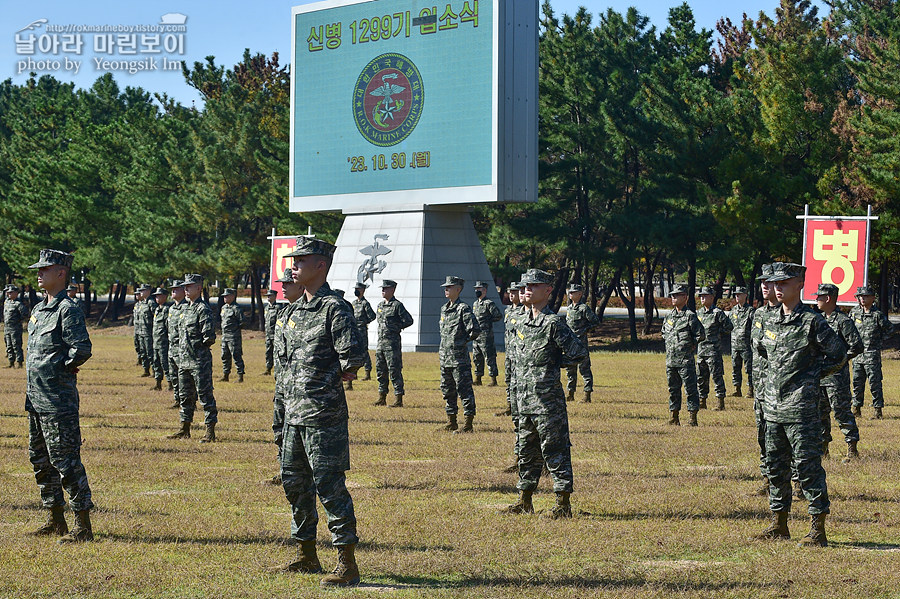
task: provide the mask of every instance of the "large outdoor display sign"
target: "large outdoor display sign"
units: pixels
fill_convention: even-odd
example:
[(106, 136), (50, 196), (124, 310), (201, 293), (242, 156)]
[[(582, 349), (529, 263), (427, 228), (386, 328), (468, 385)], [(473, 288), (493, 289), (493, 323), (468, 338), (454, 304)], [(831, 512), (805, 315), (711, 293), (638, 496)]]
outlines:
[(867, 284), (868, 262), (870, 235), (870, 222), (878, 218), (871, 215), (871, 207), (868, 216), (856, 217), (830, 216), (812, 216), (807, 213), (796, 218), (804, 219), (804, 246), (803, 263), (806, 268), (806, 276), (803, 291), (803, 301), (815, 304), (817, 288), (820, 283), (831, 283), (838, 286), (838, 303), (842, 305), (853, 305), (857, 303), (855, 296), (856, 288)]
[(292, 16), (293, 40), (290, 171), (291, 211), (343, 210), (353, 212), (444, 204), (535, 200), (537, 191), (537, 129), (536, 0), (331, 0), (294, 7)]

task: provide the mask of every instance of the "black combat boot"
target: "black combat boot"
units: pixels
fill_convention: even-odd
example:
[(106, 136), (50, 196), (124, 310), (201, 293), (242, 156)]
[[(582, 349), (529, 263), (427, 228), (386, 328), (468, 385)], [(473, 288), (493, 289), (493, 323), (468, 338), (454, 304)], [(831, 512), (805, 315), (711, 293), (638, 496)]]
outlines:
[(758, 540), (790, 540), (790, 535), (787, 523), (789, 513), (786, 509), (785, 511), (771, 512), (771, 522), (768, 528), (761, 533), (753, 536), (752, 538)]
[(569, 391), (567, 394), (566, 401), (569, 402), (573, 402), (574, 400), (574, 396), (575, 392), (573, 391)]
[(823, 453), (822, 457), (823, 459), (828, 458), (830, 457), (829, 448), (829, 442), (823, 442)]
[(230, 373), (225, 372), (223, 375), (219, 380), (219, 382), (228, 382)]
[(145, 368), (144, 371), (144, 372), (141, 376), (141, 378), (147, 378), (151, 377), (151, 373), (149, 368)]
[(166, 437), (168, 439), (187, 439), (191, 437), (191, 422), (185, 421), (181, 423), (181, 431), (177, 432)]
[(754, 398), (754, 389), (751, 385), (748, 389), (748, 391), (747, 398), (752, 399)]
[(162, 391), (161, 380), (156, 380), (155, 387), (154, 385), (153, 390)]
[(591, 403), (591, 399), (592, 391), (584, 391), (583, 397), (582, 399), (582, 403)]
[(243, 373), (239, 373), (238, 376), (238, 383), (243, 383), (244, 381), (244, 375)]
[(732, 393), (732, 397), (742, 397), (742, 395), (741, 386), (737, 385), (735, 389), (736, 390)]
[(699, 400), (699, 409), (707, 409), (707, 398), (702, 396)]
[(75, 513), (75, 526), (69, 533), (59, 539), (60, 544), (88, 542), (94, 540), (91, 523), (88, 510), (83, 510)]
[(717, 398), (718, 402), (717, 401), (717, 406), (714, 411), (724, 411), (725, 409), (725, 396), (721, 396)]
[(476, 386), (481, 386), (482, 384), (482, 376), (480, 375), (476, 375), (474, 382), (473, 380), (473, 385)]
[(379, 399), (372, 405), (378, 406), (382, 406), (387, 405), (386, 402), (387, 392), (385, 391), (383, 392), (379, 392)]
[(49, 509), (48, 519), (42, 526), (30, 533), (33, 536), (62, 536), (67, 534), (69, 530), (64, 514), (65, 506), (56, 506)]
[(464, 425), (462, 429), (455, 432), (462, 433), (469, 433), (473, 432), (473, 425), (474, 415), (468, 413), (465, 417)]
[(8, 368), (12, 369), (14, 366), (15, 361), (16, 360), (12, 359), (8, 361), (10, 362), (9, 363)]
[(491, 376), (491, 383), (487, 386), (491, 387), (495, 387), (498, 386), (497, 376)]
[(263, 376), (270, 376), (271, 374), (272, 369), (267, 367), (264, 373), (263, 372)]
[(548, 516), (553, 519), (572, 518), (572, 511), (569, 498), (571, 493), (565, 492), (556, 492), (556, 503)]
[(337, 546), (338, 552), (338, 563), (332, 573), (324, 577), (320, 584), (325, 587), (334, 586), (338, 586), (342, 587), (359, 585), (360, 579), (360, 573), (355, 558), (355, 544)]
[(402, 408), (403, 406), (403, 394), (399, 394), (395, 395), (395, 401), (388, 407), (395, 408)]
[(698, 426), (697, 415), (697, 411), (689, 411), (689, 417), (690, 417), (689, 421), (688, 426), (694, 427)]
[(212, 443), (216, 441), (215, 428), (215, 423), (211, 423), (206, 425), (206, 433), (204, 437), (200, 441), (200, 443)]
[(870, 418), (873, 420), (882, 420), (883, 418), (883, 413), (882, 408), (878, 407), (877, 406), (874, 410), (873, 416)]
[(452, 432), (458, 430), (457, 415), (455, 414), (448, 414), (448, 423), (440, 430), (448, 431)]
[(533, 514), (534, 510), (532, 502), (532, 498), (533, 492), (521, 490), (519, 493), (519, 498), (517, 502), (501, 510), (501, 514)]
[(809, 533), (798, 542), (798, 547), (827, 547), (828, 545), (825, 528), (825, 524), (826, 514), (816, 514), (811, 516), (811, 528)]
[(173, 391), (174, 389), (173, 384), (171, 381), (167, 381), (168, 383), (168, 391)]
[(671, 411), (671, 417), (667, 424), (676, 426), (680, 426), (679, 414), (679, 410), (675, 410)]
[(22, 369), (24, 367), (24, 363), (22, 361), (18, 361), (20, 362), (17, 362), (17, 367), (18, 369)]
[(371, 370), (367, 370), (366, 369), (364, 378), (361, 380), (371, 380)]
[(848, 446), (847, 454), (842, 461), (844, 463), (848, 463), (854, 460), (859, 458), (859, 455), (857, 447), (857, 441), (849, 441)]

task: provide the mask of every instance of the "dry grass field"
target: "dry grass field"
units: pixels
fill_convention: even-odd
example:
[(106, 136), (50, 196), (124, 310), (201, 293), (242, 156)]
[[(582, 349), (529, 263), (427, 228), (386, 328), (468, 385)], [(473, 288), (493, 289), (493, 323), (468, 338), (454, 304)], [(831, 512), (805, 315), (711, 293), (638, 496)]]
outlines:
[[(199, 417), (191, 440), (170, 441), (163, 438), (178, 427), (169, 392), (154, 392), (135, 366), (132, 339), (122, 331), (94, 331), (94, 355), (80, 373), (83, 455), (98, 509), (92, 514), (97, 542), (81, 546), (58, 546), (54, 540), (26, 537), (44, 518), (28, 458), (23, 371), (0, 369), (0, 597), (29, 597), (371, 597), (900, 597), (900, 361), (885, 360), (886, 420), (861, 420), (861, 461), (844, 466), (837, 455), (826, 462), (833, 511), (827, 522), (831, 548), (800, 550), (794, 542), (766, 543), (747, 540), (766, 525), (767, 501), (749, 494), (759, 485), (752, 400), (728, 397), (726, 412), (702, 411), (699, 428), (668, 428), (663, 354), (598, 351), (592, 354), (596, 384), (593, 404), (570, 404), (576, 492), (572, 497), (575, 519), (555, 522), (540, 516), (502, 516), (497, 510), (515, 499), (515, 475), (502, 472), (512, 461), (513, 436), (508, 418), (493, 416), (505, 403), (504, 388), (475, 388), (479, 410), (473, 435), (450, 435), (436, 431), (444, 421), (436, 354), (406, 355), (407, 394), (403, 410), (374, 407), (376, 381), (360, 382), (348, 393), (353, 469), (347, 474), (363, 540), (357, 553), (364, 583), (358, 589), (320, 591), (317, 576), (266, 573), (268, 567), (289, 561), (295, 552), (279, 543), (288, 533), (289, 513), (282, 489), (262, 483), (277, 471), (271, 435), (272, 378), (263, 376), (263, 338), (245, 333), (246, 383), (216, 383), (215, 393), (220, 410), (219, 443), (201, 446)], [(805, 501), (794, 505), (790, 527), (795, 540), (808, 531)], [(328, 570), (335, 560), (323, 516), (319, 533), (320, 557)], [(554, 503), (548, 479), (535, 496), (535, 509), (546, 510)], [(838, 442), (832, 453), (843, 454), (845, 444)]]

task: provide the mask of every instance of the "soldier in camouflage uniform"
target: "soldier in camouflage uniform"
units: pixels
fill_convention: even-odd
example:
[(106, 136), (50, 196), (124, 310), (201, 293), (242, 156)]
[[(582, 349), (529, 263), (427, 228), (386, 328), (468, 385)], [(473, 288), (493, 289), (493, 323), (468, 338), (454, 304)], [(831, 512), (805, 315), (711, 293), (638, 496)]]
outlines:
[(153, 318), (152, 338), (153, 352), (153, 370), (156, 383), (153, 389), (162, 391), (161, 383), (164, 377), (169, 381), (169, 391), (174, 387), (171, 382), (173, 375), (169, 369), (169, 350), (168, 321), (169, 306), (167, 302), (169, 292), (163, 288), (158, 288), (150, 295), (157, 304)]
[(819, 399), (820, 379), (840, 370), (846, 361), (846, 347), (824, 318), (800, 301), (806, 267), (789, 263), (777, 263), (768, 282), (774, 284), (776, 297), (782, 303), (780, 311), (766, 319), (762, 336), (758, 342), (767, 359), (763, 408), (766, 425), (766, 466), (770, 487), (769, 503), (772, 514), (772, 524), (758, 537), (764, 539), (790, 539), (787, 522), (791, 506), (791, 464), (796, 465), (802, 490), (809, 502), (808, 511), (812, 522), (809, 534), (801, 540), (800, 546), (827, 546), (825, 519), (830, 510), (825, 472), (821, 463), (823, 447)]
[[(303, 287), (294, 281), (292, 275), (292, 269), (284, 270), (283, 276), (275, 282), (281, 283), (284, 295), (287, 302), (278, 306), (274, 328), (273, 346), (275, 390), (273, 401), (273, 423), (272, 428), (277, 451), (278, 464), (281, 464), (283, 433), (285, 418), (285, 395), (290, 393), (290, 365), (288, 359), (287, 327), (295, 303), (303, 293)], [(272, 484), (283, 485), (280, 472), (269, 481)], [(299, 540), (292, 535), (292, 544), (298, 544)], [(291, 533), (297, 532), (295, 526)]]
[(274, 289), (269, 289), (267, 295), (267, 301), (264, 306), (265, 336), (265, 353), (266, 369), (263, 375), (266, 376), (271, 375), (274, 363), (274, 345), (275, 325), (279, 308), (277, 301), (277, 291)]
[(706, 333), (695, 313), (686, 308), (688, 297), (688, 288), (682, 284), (675, 284), (670, 292), (673, 308), (664, 321), (662, 332), (666, 348), (666, 370), (669, 394), (669, 405), (671, 416), (668, 425), (680, 425), (679, 415), (681, 408), (681, 387), (684, 386), (690, 418), (689, 426), (697, 426), (697, 413), (700, 407), (697, 380), (694, 357), (699, 343), (705, 339)]
[(513, 282), (508, 289), (508, 294), (511, 304), (506, 310), (504, 316), (506, 353), (505, 358), (506, 393), (508, 406), (506, 411), (496, 414), (500, 416), (511, 416), (516, 436), (514, 444), (514, 451), (515, 461), (505, 472), (518, 472), (518, 437), (517, 433), (519, 416), (517, 403), (515, 399), (515, 364), (517, 352), (517, 345), (516, 328), (525, 315), (525, 306), (521, 304), (521, 285), (517, 282)]
[[(142, 366), (144, 363), (144, 358), (142, 352), (142, 346), (138, 332), (138, 328), (135, 326), (133, 330), (133, 334), (134, 346), (137, 358), (136, 363), (137, 366)], [(133, 296), (134, 304), (134, 308), (139, 310), (138, 305), (140, 299), (140, 294), (136, 289)], [(132, 318), (132, 325), (134, 325), (134, 312)]]
[(73, 284), (72, 284), (67, 287), (67, 294), (69, 298), (73, 301), (78, 308), (82, 310), (86, 317), (88, 316), (85, 307), (85, 303), (81, 299), (77, 298), (78, 286)]
[(155, 310), (156, 302), (150, 298), (152, 288), (144, 284), (137, 289), (137, 298), (133, 311), (134, 329), (140, 349), (140, 356), (144, 372), (141, 377), (150, 377), (153, 357), (152, 335), (153, 323), (153, 317)]
[[(376, 320), (376, 315), (370, 304), (365, 298), (365, 291), (367, 287), (364, 283), (357, 283), (354, 290), (355, 298), (352, 303), (355, 318), (359, 327), (359, 331), (368, 349), (368, 325)], [(372, 362), (367, 348), (365, 359), (364, 369), (365, 373), (363, 380), (371, 380)], [(348, 389), (352, 389), (352, 381), (348, 381)]]
[(715, 383), (716, 396), (718, 401), (716, 411), (725, 410), (725, 399), (726, 391), (724, 377), (722, 338), (732, 332), (733, 325), (727, 314), (715, 305), (715, 290), (711, 287), (702, 287), (699, 294), (702, 305), (697, 312), (697, 316), (704, 328), (707, 337), (698, 344), (698, 388), (700, 400), (700, 409), (706, 409), (709, 392), (710, 375)]
[[(588, 331), (600, 325), (600, 319), (582, 300), (584, 295), (583, 288), (580, 284), (573, 284), (568, 287), (567, 294), (570, 302), (566, 314), (566, 322), (569, 327), (587, 347), (588, 344)], [(567, 401), (573, 401), (577, 383), (577, 372), (580, 372), (584, 383), (582, 403), (591, 403), (591, 397), (593, 389), (593, 374), (592, 376), (590, 353), (578, 365), (571, 365), (567, 367)]]
[(199, 442), (207, 443), (216, 441), (215, 431), (218, 413), (213, 391), (211, 347), (216, 339), (211, 309), (202, 297), (203, 277), (198, 274), (186, 274), (184, 280), (185, 292), (189, 302), (180, 309), (178, 346), (179, 344), (179, 384), (182, 401), (180, 417), (181, 421), (181, 430), (169, 436), (170, 440), (190, 438), (190, 431), (197, 399), (202, 405), (205, 412), (206, 435)]
[[(167, 330), (169, 342), (169, 371), (173, 394), (173, 403), (169, 408), (174, 409), (179, 409), (183, 403), (181, 389), (179, 382), (180, 364), (180, 351), (179, 340), (180, 336), (179, 327), (181, 319), (181, 311), (188, 303), (185, 297), (184, 285), (182, 280), (174, 280), (171, 286), (171, 290), (173, 302), (169, 307), (167, 317)], [(190, 401), (196, 402), (196, 397), (192, 397)]]
[(476, 411), (475, 397), (472, 387), (472, 373), (468, 350), (468, 342), (476, 339), (481, 331), (471, 308), (458, 299), (464, 285), (464, 280), (454, 276), (447, 276), (445, 282), (442, 286), (448, 302), (441, 307), (440, 318), (440, 339), (439, 356), (441, 372), (441, 390), (449, 423), (442, 429), (448, 431), (457, 431), (458, 397), (462, 401), (465, 418), (465, 423), (461, 432), (466, 433), (473, 432), (473, 422)]
[(393, 296), (396, 290), (396, 281), (385, 279), (382, 285), (382, 293), (384, 300), (377, 306), (378, 338), (376, 353), (376, 373), (379, 389), (379, 400), (373, 405), (386, 405), (386, 398), (388, 391), (388, 376), (393, 385), (395, 396), (395, 402), (391, 407), (402, 407), (402, 398), (404, 394), (404, 382), (402, 372), (401, 330), (413, 325), (413, 319), (402, 303)]
[(17, 363), (19, 368), (23, 366), (24, 356), (22, 342), (23, 324), (29, 318), (29, 310), (22, 301), (18, 299), (19, 289), (13, 285), (7, 285), (4, 290), (6, 297), (3, 308), (4, 338), (7, 355), (9, 363), (8, 367), (12, 368)]
[(748, 294), (746, 287), (734, 287), (733, 294), (734, 304), (731, 310), (727, 314), (732, 324), (731, 341), (732, 373), (732, 379), (735, 390), (731, 396), (736, 397), (742, 397), (742, 367), (746, 370), (749, 398), (754, 398), (753, 367), (753, 357), (750, 342), (750, 337), (754, 308), (747, 303)]
[[(87, 475), (81, 460), (80, 449), (82, 444), (79, 419), (79, 397), (77, 389), (77, 374), (79, 367), (91, 357), (92, 346), (85, 324), (84, 315), (67, 296), (65, 290), (72, 264), (73, 256), (60, 250), (41, 250), (39, 261), (28, 268), (38, 269), (38, 286), (46, 292), (45, 298), (36, 306), (30, 318), (26, 369), (27, 383), (25, 408), (29, 416), (29, 455), (40, 491), (42, 506), (50, 511), (47, 523), (32, 533), (38, 535), (60, 535), (60, 542), (82, 542), (94, 540), (89, 513), (93, 506)], [(75, 514), (75, 526), (70, 532), (64, 516), (65, 504), (63, 489), (69, 494), (70, 507)]]
[(473, 385), (481, 386), (485, 368), (485, 362), (487, 363), (488, 373), (491, 378), (490, 386), (497, 386), (498, 369), (497, 364), (497, 354), (494, 337), (493, 323), (501, 321), (503, 316), (499, 309), (493, 301), (487, 298), (487, 284), (481, 281), (476, 281), (475, 288), (476, 299), (472, 306), (472, 310), (480, 330), (479, 336), (474, 340), (472, 356), (474, 363), (475, 378)]
[(854, 414), (859, 416), (864, 402), (866, 378), (868, 378), (873, 401), (874, 413), (872, 419), (883, 419), (884, 398), (882, 384), (882, 374), (881, 351), (884, 342), (893, 332), (893, 326), (884, 314), (874, 306), (875, 292), (870, 286), (864, 286), (857, 289), (856, 297), (859, 303), (851, 309), (849, 316), (853, 321), (863, 340), (864, 349), (853, 361), (853, 369), (852, 373)]
[(285, 417), (281, 471), (284, 490), (292, 508), (295, 536), (300, 542), (300, 558), (288, 566), (289, 570), (313, 573), (322, 571), (315, 547), (318, 518), (315, 501), (317, 494), (325, 510), (333, 544), (339, 551), (337, 568), (322, 580), (322, 586), (346, 586), (359, 584), (360, 576), (354, 553), (358, 540), (353, 502), (345, 483), (345, 471), (350, 469), (348, 419), (348, 408), (341, 380), (352, 380), (364, 362), (365, 347), (349, 304), (335, 295), (326, 281), (335, 246), (313, 237), (299, 237), (295, 251), (287, 255), (294, 258), (293, 280), (304, 287), (304, 294), (294, 303), (286, 329), (291, 388), (285, 395)]
[[(823, 455), (828, 456), (828, 445), (832, 441), (830, 413), (832, 410), (848, 445), (848, 451), (843, 463), (846, 463), (859, 456), (857, 446), (859, 439), (859, 430), (851, 408), (850, 372), (849, 365), (845, 364), (840, 371), (822, 379), (820, 385), (820, 402), (823, 436)], [(846, 348), (848, 361), (863, 351), (863, 342), (852, 320), (837, 307), (838, 287), (833, 284), (823, 283), (817, 287), (817, 304), (826, 321), (841, 340)]]
[(239, 383), (243, 381), (245, 369), (242, 353), (242, 335), (241, 328), (244, 314), (236, 302), (236, 290), (232, 288), (226, 288), (223, 297), (224, 304), (221, 309), (220, 316), (222, 333), (221, 348), (221, 357), (223, 365), (223, 375), (220, 381), (228, 382), (232, 366), (232, 358), (237, 370)]
[(781, 306), (775, 295), (774, 285), (768, 282), (774, 271), (774, 264), (763, 264), (761, 268), (761, 276), (756, 279), (760, 282), (761, 296), (765, 304), (754, 311), (751, 323), (750, 332), (752, 359), (753, 368), (752, 373), (754, 384), (754, 409), (757, 427), (757, 439), (760, 452), (760, 471), (763, 478), (763, 484), (754, 494), (769, 497), (769, 485), (765, 459), (766, 453), (766, 445), (765, 438), (766, 424), (763, 411), (763, 404), (765, 400), (765, 388), (764, 379), (767, 372), (767, 356), (762, 350), (761, 340), (765, 330), (767, 319), (776, 315), (780, 310)]
[(524, 301), (527, 308), (524, 319), (517, 325), (516, 334), (518, 340), (515, 364), (515, 396), (519, 417), (517, 434), (519, 454), (519, 480), (517, 484), (520, 493), (518, 502), (505, 509), (506, 513), (533, 513), (532, 496), (538, 485), (544, 463), (550, 472), (556, 497), (556, 504), (549, 515), (554, 518), (572, 518), (570, 495), (573, 491), (573, 479), (568, 418), (564, 391), (560, 379), (560, 368), (583, 360), (588, 352), (587, 347), (569, 328), (563, 318), (553, 312), (548, 305), (553, 290), (554, 276), (542, 270), (529, 269), (521, 279), (525, 286)]

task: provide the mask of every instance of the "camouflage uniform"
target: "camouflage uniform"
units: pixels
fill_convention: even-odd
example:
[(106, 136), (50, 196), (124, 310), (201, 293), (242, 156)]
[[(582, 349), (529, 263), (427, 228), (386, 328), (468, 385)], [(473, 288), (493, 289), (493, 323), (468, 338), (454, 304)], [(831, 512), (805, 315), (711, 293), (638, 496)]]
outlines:
[(735, 306), (727, 313), (732, 324), (731, 339), (732, 381), (736, 391), (740, 391), (742, 384), (742, 366), (746, 371), (749, 394), (751, 397), (754, 392), (753, 365), (753, 355), (750, 341), (753, 318), (755, 309), (748, 304)]
[(201, 297), (195, 301), (187, 303), (180, 308), (179, 331), (179, 384), (182, 400), (180, 417), (182, 422), (192, 422), (197, 400), (201, 403), (205, 412), (205, 424), (209, 426), (217, 423), (217, 407), (213, 392), (211, 347), (216, 340), (212, 312), (209, 306)]
[[(182, 315), (182, 310), (189, 304), (185, 298), (169, 306), (167, 324), (169, 344), (169, 379), (173, 386), (173, 396), (175, 404), (179, 406), (184, 405), (185, 401), (182, 397), (182, 392), (180, 382), (181, 375), (180, 340), (180, 326)], [(191, 401), (196, 402), (196, 397), (193, 397)]]
[(884, 342), (893, 332), (893, 326), (884, 314), (873, 306), (870, 312), (866, 313), (862, 306), (854, 306), (848, 315), (853, 321), (863, 341), (863, 351), (853, 361), (852, 375), (853, 395), (853, 406), (860, 407), (864, 404), (865, 387), (867, 377), (873, 399), (872, 404), (874, 408), (883, 408), (884, 404), (881, 350)]
[[(359, 328), (359, 332), (361, 337), (368, 348), (368, 324), (375, 321), (377, 317), (370, 304), (364, 297), (353, 299), (352, 305), (354, 314)], [(367, 349), (365, 357), (364, 369), (368, 376), (372, 369), (371, 358)]]
[[(494, 336), (493, 323), (501, 321), (503, 316), (496, 304), (485, 296), (475, 299), (471, 309), (479, 328), (478, 336), (474, 339), (472, 355), (474, 363), (474, 375), (480, 377), (484, 375), (486, 361), (489, 376), (494, 377), (498, 376), (497, 355)], [(484, 285), (475, 285), (479, 288)]]
[(162, 381), (164, 377), (171, 382), (174, 377), (174, 373), (170, 369), (168, 327), (170, 304), (158, 305), (153, 317), (152, 342), (154, 355), (153, 364), (153, 369), (155, 380)]
[[(264, 306), (265, 336), (265, 356), (266, 372), (268, 373), (272, 371), (274, 364), (274, 347), (275, 325), (281, 306), (275, 302), (267, 301)], [(270, 297), (275, 298), (274, 293)]]
[(227, 376), (232, 371), (232, 359), (239, 375), (244, 375), (245, 367), (242, 355), (242, 337), (241, 328), (243, 317), (243, 313), (236, 302), (222, 305), (220, 315), (222, 333), (221, 346), (221, 357), (223, 365), (223, 374)]
[[(697, 316), (703, 326), (706, 336), (698, 345), (698, 390), (701, 403), (705, 401), (709, 394), (709, 381), (711, 375), (715, 385), (716, 397), (723, 398), (726, 394), (724, 375), (722, 343), (722, 336), (730, 333), (733, 328), (732, 322), (721, 308), (714, 306), (710, 309), (703, 307), (698, 308)], [(704, 287), (700, 292), (714, 294), (712, 289)]]
[[(18, 299), (13, 300), (6, 297), (3, 308), (4, 338), (8, 360), (10, 365), (17, 361), (21, 365), (24, 361), (23, 347), (22, 343), (23, 327), (23, 323), (29, 318), (29, 310), (22, 301)], [(7, 291), (11, 288), (7, 287)]]
[[(518, 430), (519, 415), (518, 410), (518, 403), (515, 398), (515, 368), (518, 352), (518, 341), (516, 333), (517, 327), (525, 315), (525, 305), (512, 305), (507, 308), (504, 315), (505, 337), (505, 369), (507, 401), (515, 432)], [(514, 445), (514, 454), (518, 457), (518, 436), (517, 433)], [(514, 284), (518, 290), (518, 284)]]
[[(766, 356), (766, 375), (762, 407), (766, 425), (766, 467), (770, 492), (770, 508), (772, 512), (789, 512), (792, 503), (791, 480), (791, 465), (793, 460), (798, 472), (801, 489), (809, 502), (808, 511), (811, 515), (828, 514), (830, 505), (825, 472), (820, 463), (823, 451), (819, 401), (820, 379), (840, 369), (846, 358), (846, 348), (822, 316), (800, 302), (787, 316), (781, 309), (765, 320), (760, 340), (760, 354)], [(792, 264), (776, 264), (770, 281), (802, 276), (803, 268)]]
[(441, 369), (441, 381), (440, 386), (447, 414), (458, 414), (457, 398), (462, 400), (464, 415), (474, 415), (476, 411), (475, 397), (472, 386), (472, 374), (467, 342), (476, 339), (481, 331), (471, 308), (466, 304), (458, 300), (454, 302), (448, 302), (441, 307), (439, 360)]
[[(27, 384), (25, 406), (29, 416), (29, 456), (40, 491), (42, 506), (47, 509), (65, 506), (63, 488), (69, 494), (70, 506), (75, 513), (90, 510), (93, 506), (88, 479), (80, 456), (81, 442), (77, 380), (77, 369), (90, 358), (92, 346), (85, 324), (84, 315), (67, 296), (64, 290), (53, 297), (45, 299), (35, 307), (28, 324), (28, 345), (26, 369)], [(68, 258), (67, 266), (71, 266), (71, 255), (55, 252), (55, 256), (46, 259), (47, 250), (42, 250), (41, 261), (31, 267), (49, 266), (48, 260), (59, 260), (59, 254)]]
[(666, 348), (666, 370), (669, 394), (669, 409), (673, 412), (681, 411), (681, 388), (684, 384), (688, 411), (696, 413), (699, 409), (699, 397), (694, 357), (698, 344), (706, 338), (705, 330), (694, 312), (687, 309), (679, 310), (673, 309), (663, 322), (662, 333)]
[(290, 369), (286, 326), (289, 322), (293, 310), (294, 304), (287, 303), (279, 305), (277, 315), (273, 340), (275, 391), (273, 402), (273, 430), (274, 442), (277, 447), (277, 453), (280, 464), (282, 451), (284, 422), (285, 422), (285, 395), (290, 392)]
[[(600, 324), (599, 317), (582, 301), (575, 305), (571, 305), (567, 308), (566, 317), (567, 325), (586, 346), (588, 345), (587, 333)], [(592, 375), (590, 353), (577, 365), (573, 364), (567, 367), (567, 391), (570, 395), (575, 392), (577, 384), (577, 372), (580, 372), (584, 382), (584, 391), (588, 393), (593, 392), (593, 375)]]
[[(763, 477), (768, 478), (765, 461), (766, 451), (766, 423), (763, 411), (766, 390), (765, 379), (768, 369), (767, 356), (763, 349), (761, 342), (769, 319), (777, 316), (780, 312), (781, 304), (773, 305), (767, 304), (755, 310), (752, 318), (750, 336), (753, 365), (752, 373), (754, 384), (754, 409), (757, 427), (757, 439), (760, 451), (760, 471)], [(759, 279), (768, 278), (772, 273), (772, 264), (765, 264), (763, 268), (763, 274)]]
[[(286, 496), (292, 507), (294, 537), (300, 541), (315, 540), (318, 520), (315, 499), (317, 494), (325, 510), (334, 546), (355, 545), (358, 541), (353, 503), (345, 484), (345, 473), (350, 467), (349, 451), (348, 410), (342, 382), (342, 373), (355, 372), (363, 365), (365, 348), (349, 304), (337, 296), (325, 282), (308, 301), (305, 295), (294, 303), (285, 328), (290, 376), (290, 387), (285, 396), (285, 420), (282, 453), (282, 480)], [(296, 255), (323, 247), (335, 247), (313, 238), (299, 238)]]
[(135, 333), (140, 350), (140, 358), (145, 371), (149, 371), (152, 365), (153, 357), (153, 321), (156, 303), (151, 297), (146, 299), (137, 301), (134, 306), (133, 317)]
[[(822, 378), (820, 385), (820, 401), (823, 441), (829, 444), (832, 440), (830, 411), (834, 410), (834, 415), (848, 444), (859, 441), (859, 430), (851, 408), (850, 377), (849, 363), (845, 363), (839, 372)], [(863, 342), (852, 320), (837, 307), (831, 314), (825, 317), (827, 323), (842, 341), (846, 349), (848, 360), (853, 358), (863, 351)]]
[(401, 330), (413, 324), (413, 318), (400, 301), (393, 296), (390, 301), (385, 300), (377, 305), (378, 339), (376, 354), (376, 374), (378, 382), (379, 393), (386, 394), (388, 390), (388, 375), (394, 388), (395, 395), (404, 395), (404, 383), (402, 372)]
[[(574, 490), (566, 400), (559, 374), (561, 367), (581, 362), (587, 354), (587, 347), (571, 330), (562, 317), (546, 308), (535, 317), (529, 309), (516, 327), (515, 393), (519, 423), (517, 429), (519, 456), (519, 480), (516, 487), (521, 491), (533, 492), (538, 486), (542, 468), (545, 462), (553, 481), (554, 492), (570, 493)], [(530, 271), (523, 278), (523, 284), (532, 281)]]

